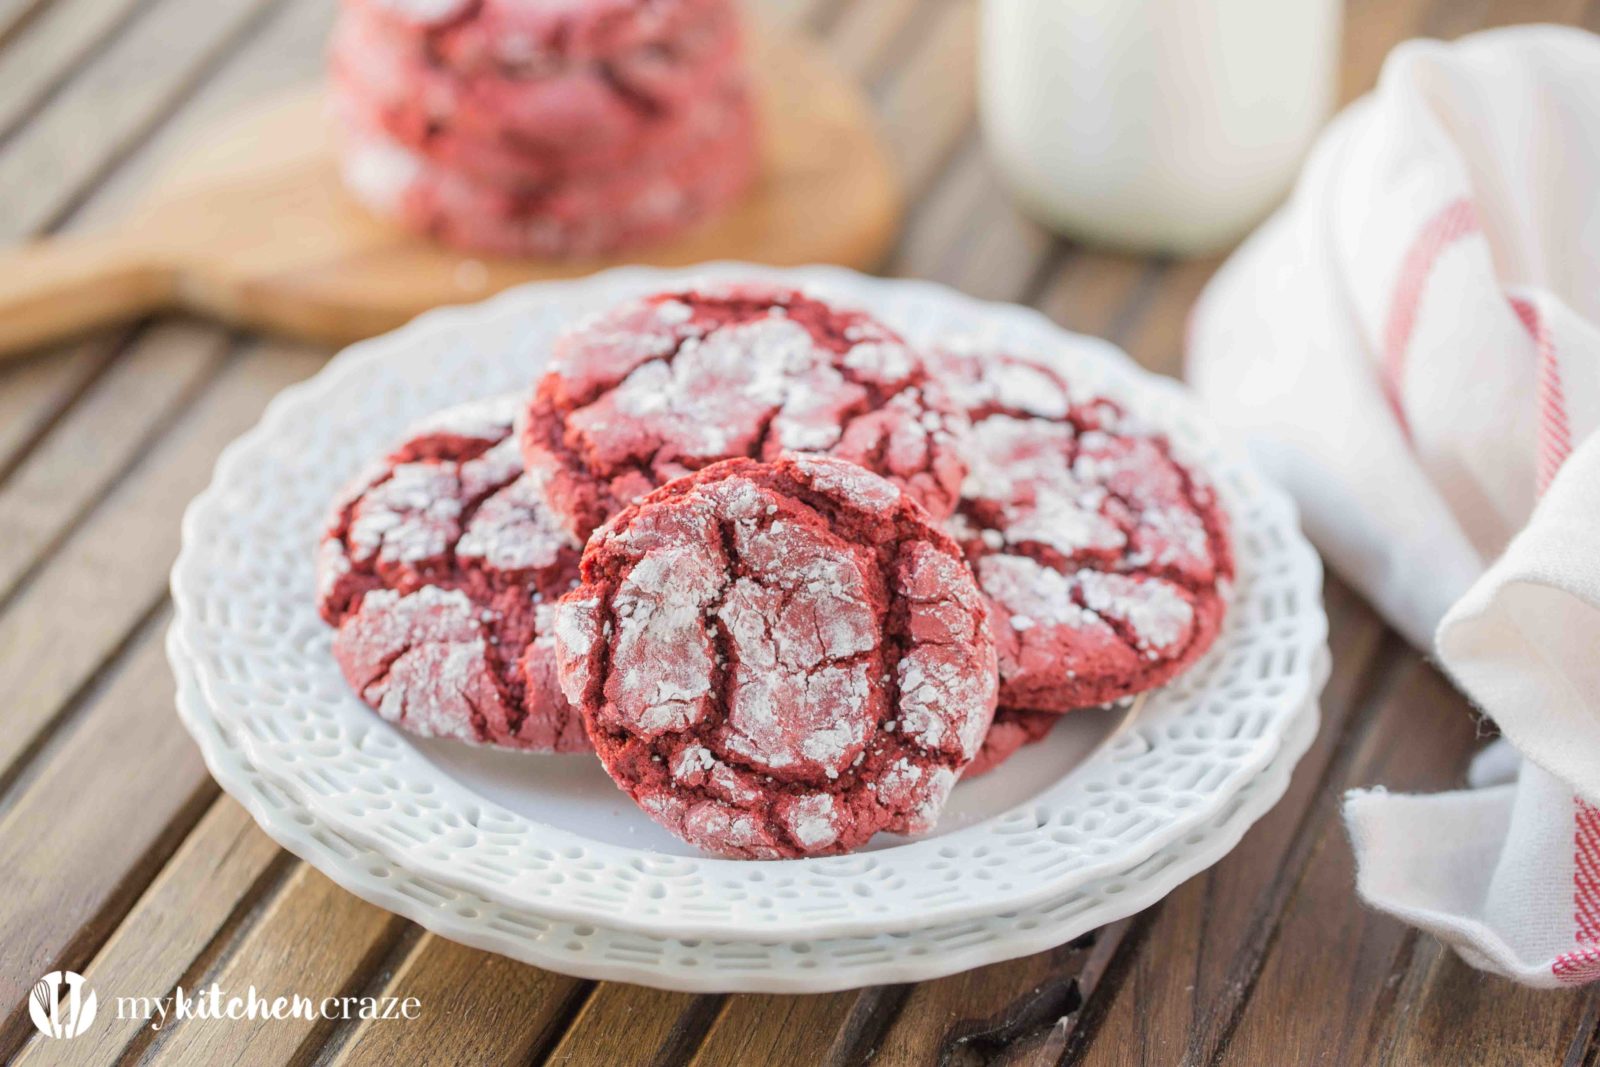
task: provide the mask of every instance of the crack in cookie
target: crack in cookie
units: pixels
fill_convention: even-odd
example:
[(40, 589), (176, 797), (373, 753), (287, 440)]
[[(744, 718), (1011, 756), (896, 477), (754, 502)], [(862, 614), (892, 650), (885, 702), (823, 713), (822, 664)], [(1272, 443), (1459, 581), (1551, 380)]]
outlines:
[(578, 545), (544, 510), (538, 476), (523, 472), (512, 429), (518, 400), (506, 397), (452, 408), (414, 426), (406, 441), (346, 488), (338, 500), (318, 554), (318, 608), (324, 620), (337, 627), (333, 653), (352, 689), (383, 717), (416, 734), (539, 751), (582, 751), (589, 747), (579, 719), (556, 685), (551, 628), (554, 601), (576, 581)]
[(897, 483), (938, 518), (952, 512), (965, 470), (959, 447), (965, 424), (917, 355), (895, 333), (862, 312), (835, 308), (795, 290), (738, 286), (650, 296), (594, 317), (556, 341), (550, 366), (530, 404), (522, 442), (527, 467), (547, 472), (551, 505), (576, 536), (585, 536), (622, 507), (662, 484), (721, 460), (739, 457), (768, 460), (784, 453), (819, 453), (855, 462)]
[(997, 643), (1002, 708), (1058, 713), (1103, 704), (1164, 684), (1196, 660), (1214, 641), (1222, 622), (1234, 567), (1225, 513), (1212, 487), (1175, 455), (1167, 439), (1109, 399), (1073, 395), (1062, 368), (1050, 357), (963, 350), (941, 354), (938, 365), (948, 390), (972, 422), (967, 444), (970, 469), (948, 529), (961, 545), (990, 604)]
[(900, 489), (850, 462), (796, 455), (765, 464), (742, 458), (724, 461), (656, 490), (597, 530), (583, 556), (582, 583), (558, 606), (557, 650), (563, 687), (581, 711), (607, 773), (651, 816), (697, 848), (747, 859), (849, 852), (880, 830), (913, 834), (931, 829), (958, 774), (978, 750), (994, 710), (995, 672), (987, 611), (957, 548)]

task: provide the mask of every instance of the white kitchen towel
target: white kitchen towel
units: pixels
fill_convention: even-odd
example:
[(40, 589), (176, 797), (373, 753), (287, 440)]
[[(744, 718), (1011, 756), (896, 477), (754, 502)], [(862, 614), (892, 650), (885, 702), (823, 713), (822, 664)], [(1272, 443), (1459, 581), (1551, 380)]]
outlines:
[(1600, 37), (1542, 25), (1491, 31), (1450, 44), (1410, 41), (1390, 55), (1377, 90), (1341, 114), (1318, 141), (1291, 201), (1242, 246), (1205, 291), (1191, 321), (1187, 373), (1218, 418), (1243, 433), (1260, 463), (1295, 493), (1311, 534), (1334, 567), (1419, 648), (1427, 649), (1524, 757), (1514, 784), (1425, 797), (1355, 792), (1345, 804), (1364, 900), (1442, 937), (1474, 965), (1540, 986), (1600, 979), (1600, 434), (1600, 174)]

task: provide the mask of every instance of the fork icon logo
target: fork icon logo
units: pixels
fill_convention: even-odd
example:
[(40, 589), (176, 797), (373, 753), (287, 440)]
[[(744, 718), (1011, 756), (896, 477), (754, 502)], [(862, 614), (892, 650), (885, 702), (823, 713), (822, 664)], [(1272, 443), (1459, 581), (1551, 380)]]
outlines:
[(33, 988), (29, 1000), (29, 1013), (36, 1027), (46, 1036), (54, 1038), (72, 1038), (86, 1031), (95, 1018), (97, 1003), (96, 995), (82, 975), (71, 971), (55, 971), (43, 976)]

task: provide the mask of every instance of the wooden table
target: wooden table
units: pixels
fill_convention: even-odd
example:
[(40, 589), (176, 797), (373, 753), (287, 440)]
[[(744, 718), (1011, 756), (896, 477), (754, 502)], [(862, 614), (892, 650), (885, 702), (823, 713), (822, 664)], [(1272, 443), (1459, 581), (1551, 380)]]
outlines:
[[(1469, 970), (1436, 943), (1358, 905), (1336, 799), (1344, 788), (1372, 783), (1429, 791), (1457, 784), (1480, 731), (1460, 696), (1336, 580), (1327, 593), (1335, 664), (1320, 734), (1283, 800), (1226, 860), (1144, 913), (1053, 951), (934, 982), (813, 997), (684, 995), (568, 978), (462, 948), (353, 898), (269, 841), (211, 780), (177, 719), (161, 639), (170, 614), (165, 587), (184, 503), (205, 484), (218, 449), (253, 422), (274, 391), (319, 369), (327, 353), (172, 316), (75, 343), (0, 370), (0, 1027), (0, 1052), (28, 1062), (109, 1062), (122, 1055), (168, 1062), (942, 1063), (1287, 1063), (1363, 1061), (1593, 1065), (1600, 1060), (1600, 990), (1533, 993)], [(316, 76), (331, 0), (0, 0), (0, 235), (9, 240), (112, 220), (186, 133), (262, 94)], [(764, 0), (771, 17), (815, 33), (870, 90), (911, 194), (912, 212), (888, 272), (936, 278), (981, 296), (1033, 303), (1069, 328), (1108, 336), (1160, 372), (1178, 371), (1183, 315), (1216, 263), (1173, 263), (1096, 253), (1053, 238), (1016, 216), (997, 187), (974, 125), (975, 4), (970, 0)], [(180, 1023), (157, 1033), (103, 1011), (91, 1033), (67, 1043), (36, 1037), (24, 1001), (34, 979), (60, 966), (84, 971), (102, 990), (162, 994), (174, 986), (417, 996), (420, 1021)], [(1600, 0), (1350, 0), (1344, 96), (1366, 90), (1393, 43), (1418, 33), (1450, 37), (1489, 24), (1542, 20), (1600, 24)]]

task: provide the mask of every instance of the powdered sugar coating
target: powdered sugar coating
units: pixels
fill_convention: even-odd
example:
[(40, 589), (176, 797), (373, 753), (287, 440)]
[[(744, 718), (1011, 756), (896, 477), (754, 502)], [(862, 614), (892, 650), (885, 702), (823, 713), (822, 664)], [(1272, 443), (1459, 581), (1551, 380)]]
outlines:
[(584, 553), (583, 584), (560, 602), (555, 630), (562, 685), (582, 711), (607, 772), (655, 819), (697, 847), (738, 858), (774, 858), (847, 852), (879, 830), (914, 833), (931, 829), (957, 775), (978, 750), (994, 710), (994, 651), (983, 600), (959, 552), (916, 505), (886, 481), (849, 463), (821, 457), (788, 457), (769, 463), (727, 460), (655, 491), (598, 529)]
[(864, 465), (907, 491), (938, 517), (951, 513), (965, 469), (958, 444), (965, 424), (916, 354), (893, 332), (864, 313), (833, 307), (797, 291), (749, 285), (653, 295), (596, 316), (560, 338), (530, 407), (523, 440), (527, 466), (550, 473), (551, 504), (582, 537), (616, 511), (659, 485), (725, 458), (770, 459), (787, 452), (827, 454)]
[(555, 682), (553, 601), (575, 581), (578, 546), (544, 509), (538, 475), (523, 472), (512, 428), (518, 400), (505, 397), (448, 409), (415, 425), (404, 444), (369, 469), (340, 495), (318, 555), (319, 612), (338, 629), (332, 650), (352, 688), (385, 718), (419, 735), (541, 751), (579, 751), (589, 747), (580, 723)]
[(1206, 651), (1220, 628), (1233, 567), (1225, 514), (1215, 492), (1201, 475), (1175, 458), (1165, 437), (1105, 398), (1076, 395), (1050, 356), (968, 351), (943, 353), (939, 365), (949, 391), (971, 419), (967, 456), (970, 468), (950, 530), (962, 547), (990, 603), (999, 659), (1001, 704), (1009, 708), (1061, 712), (1115, 700), (1163, 684)]

